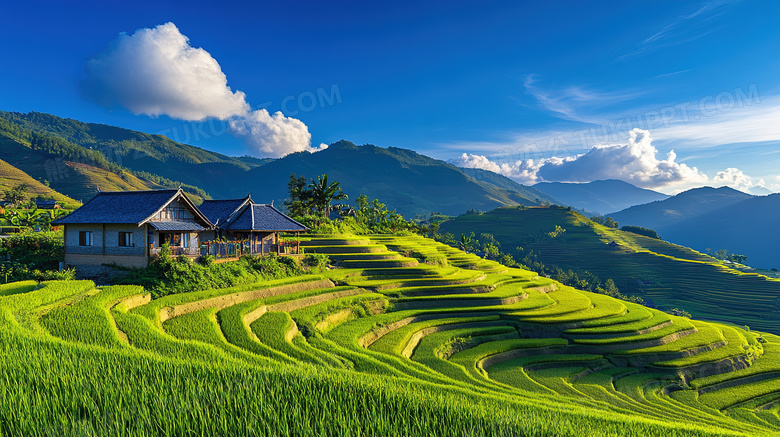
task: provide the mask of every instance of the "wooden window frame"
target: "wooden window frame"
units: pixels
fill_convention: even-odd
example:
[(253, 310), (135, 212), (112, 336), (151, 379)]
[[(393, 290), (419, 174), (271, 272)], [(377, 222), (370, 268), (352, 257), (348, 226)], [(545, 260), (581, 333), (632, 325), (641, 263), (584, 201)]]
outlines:
[(118, 239), (118, 247), (135, 247), (134, 240), (134, 232), (119, 232)]
[(79, 246), (86, 247), (93, 246), (93, 242), (92, 231), (79, 231)]

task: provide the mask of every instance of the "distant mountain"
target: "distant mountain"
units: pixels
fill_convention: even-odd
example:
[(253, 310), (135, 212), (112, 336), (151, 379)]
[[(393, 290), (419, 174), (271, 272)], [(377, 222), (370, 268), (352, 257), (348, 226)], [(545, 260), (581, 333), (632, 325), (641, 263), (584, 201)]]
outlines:
[(302, 152), (292, 154), (246, 172), (236, 180), (230, 192), (230, 196), (241, 196), (250, 191), (261, 201), (280, 200), (287, 198), (287, 184), (291, 173), (312, 177), (327, 173), (331, 180), (339, 181), (347, 194), (353, 199), (362, 194), (379, 199), (406, 216), (436, 212), (451, 215), (462, 213), (470, 209), (487, 210), (503, 205), (537, 205), (548, 196), (533, 189), (503, 179), (498, 174), (481, 174), (478, 179), (451, 164), (422, 155), (410, 150), (392, 147), (383, 148), (372, 145), (357, 146), (350, 142), (342, 140), (329, 146), (326, 150), (314, 153)]
[(527, 199), (532, 200), (534, 204), (538, 204), (542, 202), (546, 201), (552, 204), (559, 204), (560, 200), (538, 189), (520, 184), (502, 175), (487, 170), (475, 168), (458, 168), (464, 173), (479, 182), (487, 183), (495, 186), (520, 193)]
[[(124, 189), (142, 189), (158, 186), (177, 186), (182, 184), (200, 188), (208, 192), (226, 188), (231, 183), (229, 175), (260, 166), (267, 161), (249, 157), (235, 158), (192, 146), (175, 142), (161, 135), (153, 135), (103, 124), (85, 123), (48, 114), (33, 112), (24, 114), (0, 111), (0, 139), (6, 139), (0, 158), (36, 177), (45, 178), (60, 191), (73, 197), (85, 200), (92, 197), (97, 190)], [(197, 192), (198, 197), (206, 196), (206, 192)], [(63, 165), (63, 160), (68, 169), (54, 168)], [(130, 170), (122, 175), (121, 169)]]
[(705, 187), (686, 191), (663, 201), (632, 207), (611, 216), (622, 225), (638, 225), (656, 230), (664, 239), (702, 251), (723, 249), (748, 256), (747, 265), (763, 268), (780, 268), (780, 234), (774, 231), (780, 211), (780, 193), (766, 196), (753, 196), (727, 187), (717, 188)]
[(670, 196), (654, 191), (640, 188), (620, 180), (600, 180), (587, 183), (576, 183), (544, 182), (536, 184), (532, 187), (562, 201), (564, 205), (594, 213), (605, 215), (634, 206), (665, 199)]
[(504, 205), (536, 205), (542, 202), (559, 203), (550, 196), (488, 171), (465, 171), (447, 163), (405, 149), (355, 145), (347, 141), (341, 141), (318, 153), (295, 153), (281, 159), (262, 159), (251, 157), (232, 157), (173, 141), (165, 137), (99, 124), (87, 123), (34, 112), (25, 114), (0, 111), (0, 158), (39, 181), (48, 181), (52, 188), (75, 199), (88, 200), (99, 190), (139, 190), (181, 186), (196, 199), (208, 197), (242, 197), (251, 192), (258, 201), (280, 203), (288, 196), (287, 185), (292, 172), (310, 178), (327, 173), (331, 180), (339, 181), (351, 200), (362, 194), (379, 199), (406, 216), (436, 212), (454, 215), (472, 209), (487, 210)]
[[(703, 187), (689, 190), (678, 194), (665, 200), (634, 206), (610, 215), (622, 225), (636, 225), (654, 229), (660, 233), (673, 226), (698, 217), (702, 217), (718, 210), (753, 197), (748, 194), (726, 187), (717, 188)], [(664, 234), (664, 239), (670, 239)]]

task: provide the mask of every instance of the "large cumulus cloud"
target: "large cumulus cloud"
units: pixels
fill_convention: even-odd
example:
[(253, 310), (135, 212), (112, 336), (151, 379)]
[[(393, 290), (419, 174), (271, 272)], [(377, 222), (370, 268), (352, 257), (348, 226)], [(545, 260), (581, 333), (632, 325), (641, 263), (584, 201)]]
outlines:
[(711, 179), (698, 169), (676, 161), (677, 157), (674, 151), (670, 151), (663, 160), (658, 158), (658, 150), (653, 146), (649, 131), (640, 129), (633, 129), (626, 144), (596, 145), (587, 152), (578, 156), (561, 158), (555, 157), (535, 160), (531, 159), (499, 164), (481, 155), (464, 154), (450, 162), (461, 167), (486, 169), (504, 175), (522, 183), (529, 184), (540, 182), (587, 182), (606, 179), (619, 179), (644, 188), (677, 190), (709, 183), (716, 185), (728, 185), (742, 190), (762, 184), (762, 180), (754, 184), (750, 177), (735, 168), (730, 168), (720, 172)]
[(231, 90), (218, 62), (205, 49), (192, 47), (188, 38), (171, 22), (152, 28), (139, 29), (131, 35), (121, 34), (105, 53), (87, 61), (85, 78), (82, 82), (82, 90), (88, 98), (106, 107), (123, 107), (137, 114), (156, 116), (164, 115), (181, 120), (194, 121), (215, 118), (229, 123), (231, 133), (242, 138), (258, 156), (279, 157), (296, 151), (315, 150), (310, 145), (311, 136), (305, 124), (299, 120), (285, 117), (280, 111), (272, 115), (266, 109), (252, 110), (243, 92)]

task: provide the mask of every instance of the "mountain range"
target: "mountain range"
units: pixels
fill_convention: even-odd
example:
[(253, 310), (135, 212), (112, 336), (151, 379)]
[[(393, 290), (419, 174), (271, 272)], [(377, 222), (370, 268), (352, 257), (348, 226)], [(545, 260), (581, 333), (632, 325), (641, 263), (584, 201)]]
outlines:
[(505, 177), (482, 170), (465, 170), (407, 149), (369, 145), (359, 146), (342, 140), (317, 153), (302, 152), (291, 154), (279, 159), (261, 159), (249, 157), (232, 157), (173, 141), (165, 137), (99, 124), (87, 123), (36, 112), (25, 113), (0, 112), (0, 159), (63, 195), (85, 202), (98, 191), (117, 190), (140, 190), (181, 186), (197, 200), (209, 197), (221, 198), (242, 197), (251, 192), (258, 201), (281, 203), (287, 196), (287, 186), (291, 173), (311, 178), (327, 173), (332, 181), (339, 181), (351, 200), (362, 194), (379, 199), (407, 217), (435, 212), (451, 215), (461, 214), (470, 209), (489, 210), (503, 205), (559, 203), (556, 199), (533, 188), (520, 185)]
[(606, 215), (637, 205), (665, 199), (670, 196), (654, 191), (640, 188), (620, 180), (599, 180), (587, 183), (575, 183), (547, 182), (537, 183), (533, 187), (557, 199), (567, 206), (572, 206), (577, 209), (586, 211), (591, 214)]
[(610, 215), (622, 225), (635, 225), (655, 229), (663, 239), (702, 251), (725, 249), (733, 253), (747, 255), (747, 264), (755, 267), (766, 268), (780, 268), (780, 234), (774, 232), (775, 221), (780, 213), (780, 193), (764, 196), (754, 196), (726, 187), (717, 188), (703, 187), (686, 191), (670, 198), (643, 205), (635, 206)]

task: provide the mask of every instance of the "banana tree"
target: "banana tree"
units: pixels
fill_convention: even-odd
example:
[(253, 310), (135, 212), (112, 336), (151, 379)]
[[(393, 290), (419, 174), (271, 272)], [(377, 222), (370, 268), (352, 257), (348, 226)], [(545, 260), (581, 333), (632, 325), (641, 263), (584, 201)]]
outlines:
[(314, 207), (317, 212), (324, 217), (329, 217), (330, 213), (338, 207), (330, 203), (341, 200), (347, 200), (348, 196), (342, 192), (339, 182), (328, 183), (328, 175), (317, 176), (317, 180), (312, 179), (312, 181), (307, 187), (308, 192), (313, 202)]

